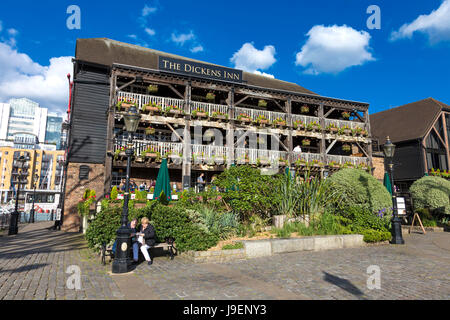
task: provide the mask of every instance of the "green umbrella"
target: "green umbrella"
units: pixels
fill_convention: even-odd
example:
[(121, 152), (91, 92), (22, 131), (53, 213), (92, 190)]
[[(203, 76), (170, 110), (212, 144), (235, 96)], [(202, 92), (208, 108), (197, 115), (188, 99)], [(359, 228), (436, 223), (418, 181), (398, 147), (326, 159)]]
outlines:
[(162, 162), (158, 173), (157, 180), (155, 186), (153, 198), (154, 200), (158, 200), (160, 197), (162, 192), (164, 192), (164, 194), (169, 202), (171, 199), (171, 191), (169, 173), (167, 163), (167, 158), (165, 158)]
[(385, 174), (383, 183), (386, 188), (387, 188), (388, 192), (392, 195), (392, 188), (390, 179), (388, 173), (386, 172)]

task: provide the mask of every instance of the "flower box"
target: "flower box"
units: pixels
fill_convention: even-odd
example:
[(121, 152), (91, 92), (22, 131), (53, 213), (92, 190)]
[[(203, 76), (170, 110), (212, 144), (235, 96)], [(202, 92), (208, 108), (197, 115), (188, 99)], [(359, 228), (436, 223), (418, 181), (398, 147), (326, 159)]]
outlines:
[(251, 122), (251, 119), (250, 118), (242, 117), (239, 119), (240, 121), (245, 123), (246, 122)]
[(301, 108), (301, 113), (309, 113), (309, 106), (305, 105), (304, 104)]
[(305, 146), (310, 146), (311, 142), (310, 140), (306, 139), (304, 140), (302, 140), (302, 145)]
[(160, 112), (160, 108), (156, 107), (157, 106), (148, 105), (146, 107), (145, 105), (145, 110), (153, 113), (158, 113)]
[(169, 112), (169, 114), (173, 114), (173, 115), (177, 116), (182, 114), (182, 110), (176, 109), (170, 109)]
[(205, 112), (196, 112), (193, 116), (200, 118), (207, 118), (207, 115), (209, 115)]
[(258, 123), (263, 125), (267, 125), (269, 122), (269, 120), (264, 120), (266, 119), (262, 120), (258, 120)]
[(336, 133), (338, 132), (338, 128), (334, 127), (330, 127), (329, 130), (330, 132), (335, 134)]
[(352, 131), (351, 129), (344, 129), (343, 131), (345, 135), (351, 135)]
[(157, 157), (157, 153), (152, 152), (150, 153), (146, 153), (145, 157), (150, 158), (156, 158)]
[(155, 134), (156, 131), (155, 128), (146, 128), (145, 130), (145, 134), (147, 135), (151, 135)]

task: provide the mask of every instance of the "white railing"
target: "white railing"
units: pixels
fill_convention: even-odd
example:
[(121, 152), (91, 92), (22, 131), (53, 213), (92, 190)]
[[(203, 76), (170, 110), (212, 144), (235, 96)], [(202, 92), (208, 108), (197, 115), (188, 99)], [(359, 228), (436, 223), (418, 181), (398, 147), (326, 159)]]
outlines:
[(185, 100), (172, 98), (162, 97), (132, 93), (124, 92), (119, 90), (118, 95), (119, 102), (122, 98), (133, 102), (137, 105), (139, 110), (142, 110), (142, 107), (147, 104), (154, 103), (162, 107), (162, 111), (165, 111), (168, 106), (175, 106), (184, 111), (184, 104)]
[(241, 113), (244, 114), (248, 115), (252, 120), (255, 120), (261, 115), (271, 122), (273, 122), (275, 119), (280, 118), (287, 122), (287, 114), (285, 113), (275, 112), (260, 110), (251, 109), (247, 108), (235, 107), (235, 118), (237, 118)]
[(360, 122), (350, 121), (341, 120), (331, 119), (325, 119), (325, 128), (329, 126), (331, 124), (335, 125), (338, 129), (342, 128), (342, 127), (346, 126), (352, 130), (358, 128), (364, 129), (365, 128), (365, 124)]
[(301, 121), (302, 124), (306, 126), (311, 123), (314, 122), (318, 123), (316, 124), (320, 124), (319, 122), (319, 118), (317, 117), (308, 116), (300, 115), (292, 115), (292, 118), (293, 126), (296, 121)]
[[(133, 140), (133, 149), (138, 157), (143, 153), (141, 152), (148, 150), (150, 147), (161, 154), (161, 158), (169, 154), (178, 156), (183, 154), (183, 148), (182, 143), (162, 142), (151, 141), (143, 140)], [(114, 151), (127, 146), (127, 139), (123, 140), (116, 140), (114, 147)]]
[(355, 166), (357, 166), (361, 164), (369, 165), (369, 158), (361, 157), (344, 156), (334, 155), (328, 155), (326, 156), (327, 160), (327, 163), (334, 162), (338, 163), (338, 164), (342, 165), (346, 163), (350, 163)]
[(302, 160), (306, 162), (310, 162), (315, 160), (317, 161), (321, 161), (321, 154), (300, 152), (293, 152), (292, 157), (292, 159), (294, 163), (299, 160)]
[(248, 159), (248, 163), (255, 164), (259, 161), (260, 162), (266, 162), (270, 164), (274, 163), (281, 159), (287, 160), (287, 152), (270, 150), (255, 149), (237, 148), (235, 152), (235, 163), (240, 164), (245, 163), (245, 160)]
[(227, 162), (225, 160), (228, 152), (228, 147), (221, 146), (207, 145), (202, 145), (192, 144), (191, 147), (192, 160), (194, 164), (201, 164), (203, 163), (208, 164), (224, 165)]
[(190, 108), (189, 112), (192, 113), (192, 111), (197, 110), (203, 110), (206, 112), (208, 112), (209, 116), (212, 116), (214, 112), (218, 112), (225, 115), (228, 115), (228, 106), (224, 105), (215, 104), (200, 102), (195, 101), (191, 101), (190, 104)]

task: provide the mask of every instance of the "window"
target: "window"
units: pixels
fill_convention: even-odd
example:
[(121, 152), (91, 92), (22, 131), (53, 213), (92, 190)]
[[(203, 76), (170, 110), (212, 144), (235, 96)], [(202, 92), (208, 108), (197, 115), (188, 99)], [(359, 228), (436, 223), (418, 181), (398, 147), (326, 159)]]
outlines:
[[(431, 131), (426, 140), (426, 152), (427, 166), (429, 170), (433, 169), (442, 171), (444, 170), (448, 170), (448, 164), (446, 154), (446, 150), (440, 139), (435, 131)], [(439, 126), (435, 126), (436, 130), (440, 128)]]
[(79, 180), (88, 180), (89, 178), (89, 174), (90, 170), (89, 166), (83, 165), (81, 165), (79, 171)]

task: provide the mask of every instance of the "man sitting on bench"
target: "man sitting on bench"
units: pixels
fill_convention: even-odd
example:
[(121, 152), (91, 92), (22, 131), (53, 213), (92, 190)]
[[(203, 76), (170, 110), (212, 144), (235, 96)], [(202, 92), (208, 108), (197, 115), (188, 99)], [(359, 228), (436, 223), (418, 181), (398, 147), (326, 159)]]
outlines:
[(141, 219), (141, 225), (139, 229), (139, 233), (135, 234), (139, 237), (138, 241), (141, 245), (140, 249), (145, 258), (145, 259), (148, 263), (148, 265), (152, 265), (152, 261), (148, 251), (148, 249), (155, 245), (155, 231), (153, 226), (149, 224), (149, 219), (145, 217)]

